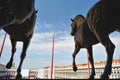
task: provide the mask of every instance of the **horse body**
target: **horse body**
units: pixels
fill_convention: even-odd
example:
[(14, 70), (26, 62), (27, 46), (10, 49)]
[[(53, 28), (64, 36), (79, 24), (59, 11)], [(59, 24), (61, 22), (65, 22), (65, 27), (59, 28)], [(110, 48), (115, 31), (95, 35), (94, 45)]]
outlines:
[[(77, 31), (74, 36), (75, 43), (76, 41), (81, 48), (86, 48), (93, 45), (98, 43), (99, 42), (95, 36), (89, 29), (89, 28), (86, 23), (86, 21), (84, 21), (81, 25), (77, 30)], [(89, 36), (88, 37), (88, 35), (89, 35)]]
[(74, 36), (75, 44), (75, 49), (72, 56), (73, 56), (73, 70), (76, 71), (77, 69), (77, 67), (75, 61), (76, 54), (78, 53), (81, 48), (86, 48), (88, 52), (89, 56), (89, 60), (91, 64), (92, 69), (91, 74), (89, 78), (92, 79), (93, 79), (95, 74), (94, 63), (92, 47), (95, 44), (100, 43), (105, 47), (107, 55), (107, 61), (103, 74), (101, 75), (101, 79), (104, 79), (109, 78), (110, 73), (111, 75), (112, 66), (112, 62), (115, 46), (112, 42), (109, 37), (109, 34), (113, 32), (114, 31), (120, 31), (120, 6), (118, 0), (101, 0), (93, 6), (89, 11), (86, 18), (84, 19), (83, 15), (77, 16), (73, 19), (71, 19), (72, 21), (72, 25), (71, 23), (72, 28), (72, 32), (70, 33)]
[[(120, 30), (120, 6), (118, 1), (120, 0), (114, 0), (116, 1), (112, 0), (103, 0), (101, 1), (100, 1), (93, 6), (89, 11), (86, 18), (89, 29), (94, 32), (94, 31), (98, 29), (100, 31), (101, 29), (102, 33), (109, 34), (113, 32), (113, 31)], [(104, 25), (104, 27), (100, 27), (103, 25)], [(99, 25), (101, 26), (98, 26)]]
[[(93, 61), (92, 55), (93, 57), (92, 52), (92, 45), (94, 45), (100, 42), (98, 40), (96, 37), (90, 30), (86, 22), (86, 18), (85, 20), (82, 15), (78, 15), (77, 17), (76, 15), (77, 19), (75, 17), (72, 21), (72, 25), (71, 23), (72, 29), (71, 35), (74, 36), (75, 46), (75, 48), (72, 56), (73, 58), (73, 70), (76, 71), (77, 71), (77, 66), (76, 65), (75, 58), (77, 54), (81, 48), (86, 48), (89, 54), (89, 59), (92, 65), (92, 70), (90, 78), (94, 78), (95, 73)], [(83, 19), (81, 20), (76, 20), (78, 19)]]
[(18, 41), (24, 41), (24, 39), (29, 37), (29, 36), (33, 34), (34, 24), (35, 26), (35, 22), (36, 16), (35, 18), (35, 13), (33, 13), (30, 19), (27, 19), (23, 24), (15, 25), (17, 24), (10, 25), (6, 27), (2, 28), (10, 35), (10, 38), (15, 40)]
[(34, 11), (30, 18), (31, 19), (28, 19), (24, 22), (22, 24), (16, 25), (11, 25), (3, 28), (5, 32), (6, 31), (10, 36), (11, 43), (12, 47), (12, 51), (11, 49), (12, 53), (11, 58), (10, 59), (6, 66), (6, 68), (9, 68), (7, 69), (11, 68), (13, 60), (14, 54), (16, 50), (16, 47), (17, 41), (22, 41), (23, 43), (23, 49), (22, 50), (20, 63), (17, 70), (17, 74), (16, 79), (21, 79), (22, 78), (21, 71), (22, 64), (24, 59), (26, 55), (26, 52), (28, 48), (30, 42), (33, 34), (36, 20), (36, 11)]
[(21, 24), (22, 23), (29, 18), (30, 18), (30, 17), (32, 14), (34, 10), (34, 4), (35, 0), (0, 0), (0, 28), (1, 28), (14, 24)]
[[(17, 73), (16, 78), (18, 80), (22, 78), (21, 72), (21, 68), (23, 63), (23, 59), (24, 60), (26, 56), (26, 52), (30, 43), (31, 39), (33, 35), (36, 19), (36, 15), (37, 11), (35, 11), (34, 5), (34, 1), (36, 0), (0, 0), (1, 4), (0, 2), (0, 27), (2, 27), (4, 31), (5, 31), (9, 34), (11, 42), (12, 47), (12, 51), (11, 49), (12, 54), (10, 59), (6, 66), (6, 68), (10, 69), (12, 66), (13, 61), (14, 57), (14, 53), (16, 52), (16, 45), (18, 41), (19, 41), (23, 42), (23, 46), (20, 58), (21, 58), (20, 61), (19, 65), (17, 69)], [(4, 2), (4, 6), (3, 4)]]

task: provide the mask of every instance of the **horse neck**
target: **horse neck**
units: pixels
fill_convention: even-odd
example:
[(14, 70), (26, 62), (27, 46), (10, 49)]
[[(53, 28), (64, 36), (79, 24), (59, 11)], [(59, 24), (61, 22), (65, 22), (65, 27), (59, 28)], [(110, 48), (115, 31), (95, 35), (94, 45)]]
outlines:
[(77, 26), (75, 30), (75, 34), (79, 31), (80, 27), (81, 26)]
[(76, 33), (80, 30), (81, 30), (86, 27), (88, 27), (85, 19), (82, 23), (77, 25), (76, 29)]

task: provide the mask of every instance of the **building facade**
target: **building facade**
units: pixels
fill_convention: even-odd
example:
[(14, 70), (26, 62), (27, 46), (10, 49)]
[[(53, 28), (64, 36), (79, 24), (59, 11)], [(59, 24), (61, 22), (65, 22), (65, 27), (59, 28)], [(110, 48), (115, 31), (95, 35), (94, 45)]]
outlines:
[(1, 64), (0, 65), (0, 79), (3, 78), (4, 79), (5, 78), (9, 78), (8, 75), (9, 72), (7, 71), (5, 65)]
[[(55, 68), (55, 78), (58, 79), (62, 79), (60, 78), (65, 79), (85, 79), (89, 78), (90, 73), (89, 75), (88, 71), (89, 73), (88, 68), (88, 64), (79, 64), (77, 65), (78, 69), (76, 72), (74, 72), (71, 65), (70, 66), (56, 67)], [(120, 78), (120, 60), (113, 60), (112, 65), (112, 71), (110, 77), (109, 75), (110, 79), (114, 79), (118, 78), (116, 79)], [(104, 61), (99, 61), (101, 62), (96, 62), (94, 63), (96, 75), (95, 76), (96, 79), (99, 79), (104, 70), (104, 68), (106, 64), (106, 62)], [(90, 68), (91, 70), (91, 67)]]
[[(89, 75), (89, 71), (91, 68), (91, 66), (89, 70), (88, 69), (88, 64), (77, 64), (78, 69), (75, 73), (74, 70), (73, 72), (72, 65), (66, 66), (57, 66), (53, 67), (53, 72), (52, 79), (88, 79), (90, 74)], [(44, 69), (22, 69), (21, 74), (22, 74), (22, 78), (25, 79), (50, 79), (51, 77), (51, 67), (47, 66), (48, 67), (44, 67)], [(12, 69), (7, 69), (6, 70), (5, 65), (0, 64), (0, 79), (15, 79), (16, 73), (17, 75), (16, 68), (14, 67), (10, 68)], [(120, 59), (116, 59), (118, 60), (113, 60), (112, 65), (112, 71), (110, 77), (109, 75), (110, 79), (120, 79)], [(95, 74), (96, 72), (95, 78), (98, 79), (99, 79), (104, 70), (104, 68), (106, 64), (106, 62), (104, 61), (99, 61), (101, 62), (96, 62), (94, 63), (95, 69)]]

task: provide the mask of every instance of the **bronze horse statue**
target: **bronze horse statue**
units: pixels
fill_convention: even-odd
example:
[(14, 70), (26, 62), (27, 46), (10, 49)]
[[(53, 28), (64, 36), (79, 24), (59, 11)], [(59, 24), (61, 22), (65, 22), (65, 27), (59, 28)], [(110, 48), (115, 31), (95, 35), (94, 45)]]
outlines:
[(112, 42), (109, 37), (109, 34), (113, 32), (114, 31), (120, 31), (120, 9), (119, 0), (101, 0), (95, 4), (89, 11), (85, 19), (83, 15), (80, 15), (82, 14), (76, 16), (74, 19), (71, 19), (72, 23), (71, 26), (72, 28), (71, 35), (74, 36), (75, 45), (75, 49), (72, 56), (73, 58), (73, 70), (76, 71), (77, 71), (77, 67), (75, 61), (76, 54), (78, 53), (81, 48), (86, 48), (88, 52), (89, 56), (89, 60), (91, 64), (92, 69), (91, 72), (91, 76), (90, 74), (89, 79), (94, 79), (95, 74), (94, 63), (93, 55), (92, 46), (98, 43), (100, 43), (105, 47), (107, 55), (107, 60), (105, 68), (103, 73), (100, 78), (103, 79), (108, 79), (110, 74), (111, 74), (112, 68), (112, 62), (115, 46)]
[(35, 0), (0, 0), (0, 28), (2, 28), (8, 26), (12, 24), (20, 24), (27, 20), (32, 14), (34, 10), (34, 4)]
[[(36, 15), (37, 11), (35, 11), (34, 4), (34, 0), (6, 0), (2, 0), (2, 2), (9, 6), (6, 6), (2, 5), (2, 9), (0, 9), (1, 12), (0, 13), (1, 14), (2, 13), (3, 13), (3, 17), (0, 14), (0, 19), (1, 19), (1, 17), (6, 19), (2, 21), (4, 22), (0, 22), (0, 25), (4, 31), (8, 33), (10, 37), (12, 48), (12, 54), (10, 59), (6, 66), (6, 68), (10, 69), (12, 66), (14, 54), (16, 50), (16, 45), (18, 40), (19, 41), (23, 42), (23, 47), (20, 58), (21, 58), (19, 65), (17, 69), (17, 73), (16, 78), (17, 80), (22, 78), (21, 71), (22, 64), (24, 59), (25, 59), (26, 53), (27, 50), (30, 42), (33, 35), (36, 19), (37, 16)], [(4, 13), (6, 12), (8, 11), (8, 13)], [(9, 8), (10, 6), (10, 10)], [(10, 11), (12, 12), (9, 12)]]

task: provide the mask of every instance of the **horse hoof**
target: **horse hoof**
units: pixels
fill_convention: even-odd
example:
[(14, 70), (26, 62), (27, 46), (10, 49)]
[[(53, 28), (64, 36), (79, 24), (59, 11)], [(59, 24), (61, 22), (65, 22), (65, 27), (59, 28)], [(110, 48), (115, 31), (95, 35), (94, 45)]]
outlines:
[(73, 70), (76, 71), (77, 71), (77, 67), (75, 66), (73, 66)]
[(101, 79), (109, 79), (109, 76), (105, 74), (102, 74), (100, 78)]
[(22, 79), (22, 75), (20, 73), (18, 74), (17, 75), (15, 79), (16, 80), (21, 80)]
[(12, 66), (12, 62), (8, 62), (6, 66), (7, 69), (10, 69)]

